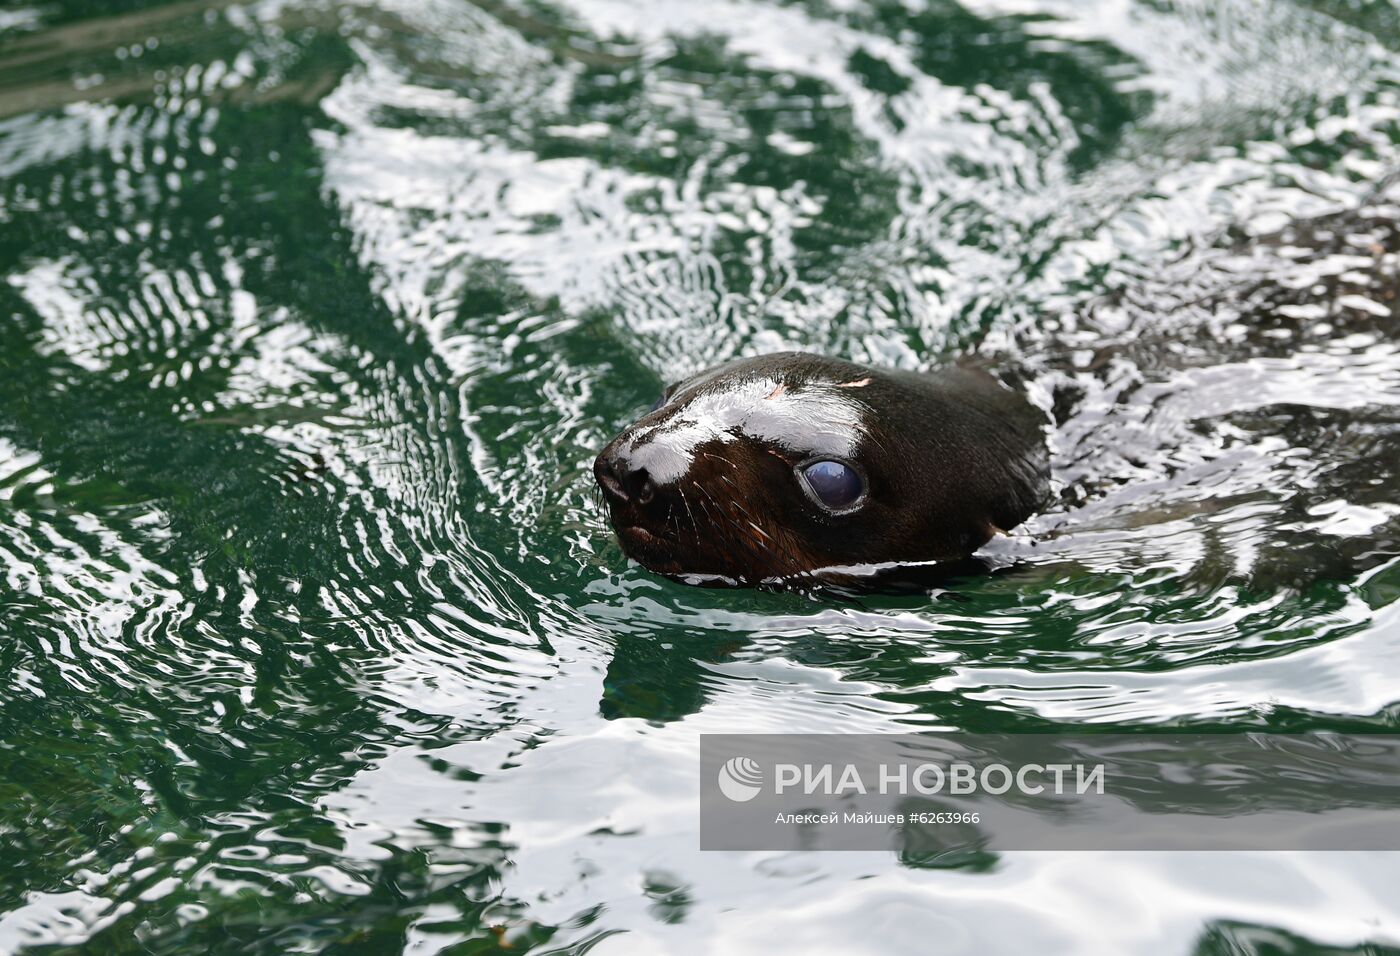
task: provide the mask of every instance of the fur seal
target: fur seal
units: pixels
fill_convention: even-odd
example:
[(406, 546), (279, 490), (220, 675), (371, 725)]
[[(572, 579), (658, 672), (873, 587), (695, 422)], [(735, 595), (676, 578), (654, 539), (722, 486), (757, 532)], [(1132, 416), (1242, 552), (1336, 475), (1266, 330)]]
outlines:
[(785, 352), (729, 361), (668, 387), (654, 408), (611, 441), (596, 458), (594, 471), (624, 553), (655, 572), (703, 584), (743, 586), (807, 579), (847, 581), (908, 564), (938, 565), (968, 557), (999, 531), (1010, 530), (1035, 512), (1046, 497), (1049, 477), (1044, 416), (1023, 398), (984, 372), (954, 366), (924, 373), (875, 368), (807, 353)]

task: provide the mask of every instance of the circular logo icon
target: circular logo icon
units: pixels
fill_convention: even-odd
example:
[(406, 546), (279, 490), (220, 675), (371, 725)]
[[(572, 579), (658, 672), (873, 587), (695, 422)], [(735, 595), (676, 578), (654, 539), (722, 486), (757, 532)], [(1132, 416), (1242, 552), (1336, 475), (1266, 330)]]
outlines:
[(718, 785), (724, 796), (735, 802), (747, 802), (759, 794), (763, 780), (762, 770), (758, 763), (749, 757), (732, 757), (722, 765), (718, 774)]

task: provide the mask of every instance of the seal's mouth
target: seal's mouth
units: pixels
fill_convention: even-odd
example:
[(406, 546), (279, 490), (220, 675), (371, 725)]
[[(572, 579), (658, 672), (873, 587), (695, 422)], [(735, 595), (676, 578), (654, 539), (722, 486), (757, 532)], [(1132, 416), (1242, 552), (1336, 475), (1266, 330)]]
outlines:
[(640, 525), (615, 523), (614, 527), (625, 554), (652, 570), (666, 575), (680, 572), (680, 565), (675, 556), (673, 545), (667, 539)]
[(662, 547), (665, 542), (658, 535), (639, 525), (617, 526), (616, 531), (619, 537), (627, 544), (650, 551)]

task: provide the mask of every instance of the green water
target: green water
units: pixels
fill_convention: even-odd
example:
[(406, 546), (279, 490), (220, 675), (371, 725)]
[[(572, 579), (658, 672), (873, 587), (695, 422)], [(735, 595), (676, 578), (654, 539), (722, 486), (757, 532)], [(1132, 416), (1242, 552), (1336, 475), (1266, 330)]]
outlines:
[[(900, 2), (393, 0), (335, 3), (57, 2), (0, 9), (0, 893), (0, 952), (41, 953), (1251, 953), (1390, 952), (1400, 941), (1393, 854), (1011, 854), (934, 862), (870, 854), (698, 853), (696, 762), (700, 732), (1022, 730), (1159, 726), (1220, 730), (1390, 729), (1400, 713), (1400, 355), (1394, 312), (1400, 208), (1400, 20), (1392, 3), (1003, 0)], [(686, 588), (627, 564), (591, 489), (591, 456), (670, 381), (721, 359), (785, 346), (910, 367), (978, 353), (1056, 415), (1054, 506), (990, 552), (992, 569), (929, 595), (838, 597)]]

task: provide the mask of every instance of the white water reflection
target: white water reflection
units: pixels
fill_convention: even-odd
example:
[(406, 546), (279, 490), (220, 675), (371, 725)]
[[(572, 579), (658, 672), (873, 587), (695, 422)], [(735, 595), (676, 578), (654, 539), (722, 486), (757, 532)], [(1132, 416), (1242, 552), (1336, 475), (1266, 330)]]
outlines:
[[(110, 702), (168, 758), (178, 797), (286, 745), (312, 740), (218, 813), (164, 816), (150, 846), (69, 861), (70, 891), (32, 890), (0, 920), (0, 947), (91, 939), (188, 885), (176, 924), (196, 927), (241, 893), (352, 912), (401, 893), (403, 861), (420, 861), (431, 889), (404, 906), (415, 953), (547, 925), (553, 946), (597, 940), (596, 952), (1190, 952), (1210, 926), (1233, 921), (1334, 946), (1400, 941), (1392, 854), (1002, 854), (985, 869), (924, 870), (886, 855), (700, 854), (696, 849), (697, 735), (708, 731), (900, 731), (1214, 721), (1265, 727), (1271, 714), (1389, 726), (1397, 692), (1392, 442), (1400, 359), (1394, 344), (1395, 195), (1370, 192), (1399, 161), (1395, 57), (1369, 36), (1294, 5), (978, 0), (969, 16), (1036, 15), (971, 31), (1005, 44), (964, 82), (921, 3), (899, 4), (884, 24), (864, 4), (656, 3), (571, 0), (552, 8), (388, 1), (345, 5), (260, 3), (211, 12), (198, 38), (176, 47), (190, 62), (120, 104), (62, 104), (0, 122), (0, 174), (22, 180), (0, 207), (7, 223), (59, 205), (94, 214), (63, 251), (24, 252), (5, 282), (34, 320), (34, 362), (72, 394), (135, 381), (112, 400), (142, 413), (131, 432), (170, 427), (170, 448), (211, 447), (222, 472), (185, 475), (127, 435), (130, 471), (175, 479), (157, 489), (186, 522), (173, 545), (169, 511), (126, 487), (72, 488), (74, 464), (0, 438), (0, 541), (10, 593), (38, 601), (48, 628), (11, 661), (6, 692), (39, 700), (65, 682), (59, 712)], [(1055, 440), (1063, 504), (998, 546), (1002, 573), (952, 584), (932, 598), (823, 599), (683, 590), (626, 566), (587, 497), (588, 458), (660, 382), (722, 358), (790, 345), (911, 366), (974, 350), (1016, 370), (1047, 409), (1073, 390)], [(291, 165), (252, 176), (268, 146), (228, 120), (265, 108), (309, 138), (326, 215), (343, 218), (375, 299), (357, 304), (353, 268), (310, 295), (266, 277), (268, 248), (297, 252), (303, 222), (280, 247), (257, 230)], [(345, 44), (324, 88), (296, 73), (293, 37), (319, 30)], [(1299, 218), (1345, 211), (1346, 237), (1268, 237)], [(305, 545), (294, 560), (242, 533), (270, 510), (276, 534)], [(120, 754), (137, 745), (83, 727), (77, 739)], [(242, 513), (206, 489), (237, 471)], [(0, 31), (40, 25), (43, 10), (0, 16)], [(1090, 90), (1116, 118), (1083, 120)], [(142, 779), (131, 807), (165, 807)], [(1058, 87), (1039, 55), (1083, 80)], [(155, 857), (167, 832), (188, 856)], [(1302, 297), (1275, 305), (1249, 283)], [(1304, 566), (1292, 578), (1272, 570), (1291, 554)], [(208, 232), (218, 255), (185, 247)], [(361, 709), (328, 705), (338, 688)]]

